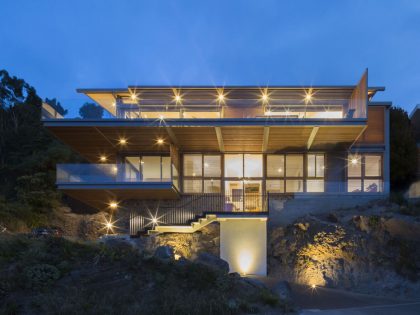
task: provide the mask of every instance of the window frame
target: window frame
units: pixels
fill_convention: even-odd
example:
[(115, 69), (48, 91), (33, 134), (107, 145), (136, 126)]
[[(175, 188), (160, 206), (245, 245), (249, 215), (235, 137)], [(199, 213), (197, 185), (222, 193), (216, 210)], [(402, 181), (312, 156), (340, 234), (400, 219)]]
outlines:
[[(384, 180), (383, 182), (384, 174), (384, 162), (383, 164), (384, 154), (381, 152), (365, 152), (367, 153), (361, 152), (353, 153), (349, 152), (347, 155), (346, 176), (346, 192), (352, 194), (361, 193), (366, 194), (383, 193), (384, 186)], [(366, 156), (380, 156), (380, 176), (366, 176)], [(349, 176), (348, 168), (351, 160), (355, 156), (360, 156), (361, 172), (360, 176)], [(378, 192), (369, 192), (365, 191), (365, 180), (375, 180), (379, 181), (380, 185)], [(360, 192), (353, 192), (349, 191), (349, 180), (360, 180)]]
[[(183, 153), (182, 156), (182, 192), (186, 194), (213, 194), (204, 191), (204, 181), (209, 180), (220, 181), (220, 194), (223, 190), (223, 186), (222, 181), (223, 174), (224, 160), (222, 154), (218, 153)], [(201, 156), (201, 176), (190, 176), (192, 175), (186, 176), (184, 173), (185, 169), (184, 168), (184, 164), (185, 156), (189, 156), (187, 155), (192, 155)], [(220, 162), (220, 177), (210, 176), (205, 176), (204, 170), (205, 166), (204, 157), (207, 156), (219, 156)], [(200, 192), (185, 192), (185, 180), (201, 180), (201, 185)]]

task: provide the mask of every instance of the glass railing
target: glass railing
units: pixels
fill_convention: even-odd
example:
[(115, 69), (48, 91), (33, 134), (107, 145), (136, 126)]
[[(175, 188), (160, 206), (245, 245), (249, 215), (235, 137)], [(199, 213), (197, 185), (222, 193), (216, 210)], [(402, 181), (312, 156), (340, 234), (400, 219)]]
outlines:
[(166, 171), (160, 168), (153, 172), (153, 170), (148, 170), (147, 174), (143, 174), (139, 172), (133, 172), (132, 167), (126, 164), (58, 164), (56, 176), (57, 184), (90, 184), (135, 183), (171, 183), (175, 177), (177, 186), (177, 176), (173, 177), (172, 174), (172, 168), (169, 164)]

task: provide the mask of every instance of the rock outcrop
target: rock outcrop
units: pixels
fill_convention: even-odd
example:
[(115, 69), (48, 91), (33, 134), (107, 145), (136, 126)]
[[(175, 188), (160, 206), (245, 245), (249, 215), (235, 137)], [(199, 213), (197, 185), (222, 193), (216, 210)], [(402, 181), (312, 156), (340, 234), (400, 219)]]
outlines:
[(420, 297), (420, 223), (414, 218), (386, 212), (377, 212), (358, 209), (356, 212), (346, 211), (323, 216), (307, 216), (286, 227), (272, 227), (269, 231), (268, 257), (270, 274), (290, 281), (308, 285), (316, 285), (346, 289), (366, 293), (410, 297)]

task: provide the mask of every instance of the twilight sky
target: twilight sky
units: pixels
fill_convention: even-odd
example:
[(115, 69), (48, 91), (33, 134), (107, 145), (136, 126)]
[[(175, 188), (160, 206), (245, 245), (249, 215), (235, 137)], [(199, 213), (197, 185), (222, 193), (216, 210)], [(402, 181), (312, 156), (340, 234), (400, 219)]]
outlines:
[(0, 69), (6, 69), (11, 74), (22, 78), (35, 87), (41, 97), (56, 97), (69, 112), (68, 117), (78, 116), (78, 107), (88, 100), (85, 96), (76, 93), (75, 88), (91, 88), (126, 87), (130, 85), (258, 85), (355, 85), (365, 68), (369, 68), (369, 86), (386, 86), (386, 91), (378, 94), (374, 99), (390, 101), (410, 111), (420, 100), (420, 1), (385, 0), (297, 1), (263, 0), (213, 1), (142, 1), (74, 0), (70, 1), (22, 0), (0, 0)]

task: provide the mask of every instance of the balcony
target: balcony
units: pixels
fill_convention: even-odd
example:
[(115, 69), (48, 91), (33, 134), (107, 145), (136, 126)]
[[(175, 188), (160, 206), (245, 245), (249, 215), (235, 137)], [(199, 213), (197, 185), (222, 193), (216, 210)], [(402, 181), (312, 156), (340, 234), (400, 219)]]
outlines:
[(171, 199), (178, 198), (178, 178), (176, 170), (173, 165), (167, 164), (165, 170), (158, 172), (150, 172), (143, 174), (136, 172), (130, 164), (58, 164), (56, 181), (57, 187), (68, 195), (98, 209), (103, 208), (112, 201), (126, 199), (149, 199), (164, 198)]

